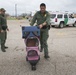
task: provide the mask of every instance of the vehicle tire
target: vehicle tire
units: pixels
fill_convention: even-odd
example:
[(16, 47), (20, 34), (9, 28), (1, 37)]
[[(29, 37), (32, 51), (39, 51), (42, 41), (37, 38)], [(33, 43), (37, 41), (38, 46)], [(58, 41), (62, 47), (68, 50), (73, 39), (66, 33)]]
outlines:
[(76, 22), (72, 25), (75, 27), (76, 27)]
[(39, 55), (39, 59), (40, 61), (40, 57)]
[(59, 28), (63, 28), (64, 27), (64, 23), (62, 21), (59, 25)]
[(56, 26), (51, 26), (54, 27)]
[(69, 25), (66, 25), (67, 28)]

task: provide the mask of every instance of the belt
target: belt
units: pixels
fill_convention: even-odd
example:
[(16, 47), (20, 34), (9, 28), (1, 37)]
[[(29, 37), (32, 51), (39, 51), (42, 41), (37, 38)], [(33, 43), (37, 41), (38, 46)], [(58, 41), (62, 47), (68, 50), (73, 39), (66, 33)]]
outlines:
[(50, 25), (46, 26), (48, 25), (44, 26), (43, 25), (42, 29), (49, 29)]

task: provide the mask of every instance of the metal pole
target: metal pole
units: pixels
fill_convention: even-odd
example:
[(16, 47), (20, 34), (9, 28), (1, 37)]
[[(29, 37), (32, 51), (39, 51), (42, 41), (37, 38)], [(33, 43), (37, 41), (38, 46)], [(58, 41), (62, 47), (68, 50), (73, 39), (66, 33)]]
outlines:
[(15, 16), (17, 19), (17, 4), (15, 4)]

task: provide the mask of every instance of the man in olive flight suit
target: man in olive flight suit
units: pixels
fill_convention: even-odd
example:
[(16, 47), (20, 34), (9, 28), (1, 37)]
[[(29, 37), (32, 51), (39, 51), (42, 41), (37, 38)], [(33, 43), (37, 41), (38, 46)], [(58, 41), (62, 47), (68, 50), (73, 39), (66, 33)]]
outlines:
[(40, 41), (41, 47), (40, 52), (42, 52), (44, 48), (44, 58), (47, 58), (45, 59), (50, 58), (48, 52), (48, 46), (47, 42), (49, 35), (48, 30), (49, 32), (50, 20), (50, 15), (46, 10), (46, 6), (43, 2), (41, 5), (40, 3), (40, 11), (37, 11), (32, 20), (30, 24), (32, 27), (36, 21), (37, 19), (37, 24), (40, 28), (41, 32), (40, 37)]
[(0, 41), (1, 49), (4, 53), (5, 52), (4, 43), (5, 37), (5, 33), (2, 28), (2, 20), (1, 9), (0, 10)]
[(1, 49), (4, 53), (5, 52), (7, 51), (5, 49), (9, 48), (5, 46), (6, 41), (7, 37), (7, 29), (9, 31), (8, 27), (7, 26), (7, 21), (5, 15), (5, 11), (7, 11), (3, 8), (1, 8), (0, 11), (1, 12), (0, 15), (0, 35), (1, 45)]

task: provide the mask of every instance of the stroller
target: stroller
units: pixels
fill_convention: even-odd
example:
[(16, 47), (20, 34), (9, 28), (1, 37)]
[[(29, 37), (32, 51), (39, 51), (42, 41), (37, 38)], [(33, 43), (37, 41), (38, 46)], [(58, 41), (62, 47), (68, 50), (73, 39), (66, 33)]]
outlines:
[(39, 40), (40, 36), (40, 31), (39, 27), (35, 26), (27, 26), (29, 27), (22, 26), (22, 38), (23, 38), (26, 45), (26, 49), (27, 53), (26, 57), (26, 61), (29, 61), (30, 65), (31, 63), (31, 68), (32, 70), (36, 70), (36, 65), (40, 59), (39, 45), (40, 38)]

